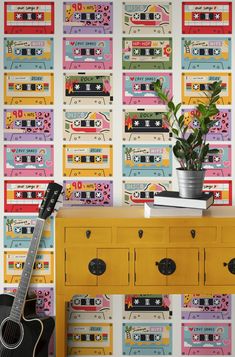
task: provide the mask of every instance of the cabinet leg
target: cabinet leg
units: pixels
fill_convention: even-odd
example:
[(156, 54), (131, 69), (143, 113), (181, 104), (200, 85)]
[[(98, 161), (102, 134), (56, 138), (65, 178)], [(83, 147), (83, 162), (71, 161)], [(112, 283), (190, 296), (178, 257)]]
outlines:
[(67, 355), (67, 330), (66, 311), (66, 303), (65, 299), (63, 295), (57, 295), (56, 298), (56, 357), (66, 357)]

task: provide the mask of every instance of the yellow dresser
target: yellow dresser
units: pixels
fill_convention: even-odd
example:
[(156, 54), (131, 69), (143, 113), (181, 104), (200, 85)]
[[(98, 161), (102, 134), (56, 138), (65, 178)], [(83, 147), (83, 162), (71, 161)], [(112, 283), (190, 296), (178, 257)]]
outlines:
[(144, 218), (143, 208), (126, 208), (122, 207), (108, 208), (101, 207), (97, 208), (81, 208), (61, 209), (56, 218), (56, 357), (66, 357), (66, 304), (75, 294), (141, 294), (224, 293), (235, 294), (235, 207), (214, 207), (207, 211), (205, 216), (198, 218), (192, 217)]

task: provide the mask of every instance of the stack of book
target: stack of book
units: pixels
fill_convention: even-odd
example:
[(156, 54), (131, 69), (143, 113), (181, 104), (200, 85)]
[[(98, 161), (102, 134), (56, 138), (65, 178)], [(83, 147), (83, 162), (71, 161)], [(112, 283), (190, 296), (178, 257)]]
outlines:
[(214, 197), (212, 192), (204, 192), (201, 198), (194, 199), (182, 198), (179, 196), (179, 192), (173, 191), (164, 191), (157, 193), (154, 197), (154, 203), (145, 203), (144, 211), (146, 218), (152, 217), (175, 216), (203, 216), (203, 211), (208, 209), (212, 205), (214, 201)]

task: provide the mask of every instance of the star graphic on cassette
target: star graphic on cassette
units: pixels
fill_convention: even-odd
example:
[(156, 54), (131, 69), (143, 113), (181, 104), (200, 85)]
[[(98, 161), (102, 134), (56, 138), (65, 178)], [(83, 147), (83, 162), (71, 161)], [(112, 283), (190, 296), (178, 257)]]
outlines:
[(162, 126), (161, 125), (161, 121), (160, 120), (156, 120), (155, 122), (155, 126), (158, 127)]
[(21, 90), (22, 86), (21, 88), (21, 84), (16, 84), (16, 90)]
[(159, 306), (160, 304), (161, 306), (161, 300), (160, 299), (156, 299), (155, 302), (155, 304)]
[(101, 127), (102, 122), (100, 121), (102, 120), (96, 120), (95, 123), (96, 128), (97, 127)]
[(37, 84), (36, 89), (38, 90), (42, 90), (43, 88), (42, 84)]
[(16, 15), (16, 19), (18, 20), (22, 18), (22, 14), (18, 13)]
[(16, 55), (21, 55), (21, 50), (20, 49), (16, 49), (15, 52)]
[(76, 13), (75, 12), (74, 17), (76, 20), (80, 20), (81, 18), (81, 14), (80, 13)]
[(139, 335), (138, 334), (134, 334), (133, 338), (134, 338), (135, 341), (139, 341)]
[(161, 339), (161, 335), (157, 334), (156, 336), (155, 334), (155, 341), (160, 341)]
[(37, 127), (41, 127), (43, 123), (42, 120), (37, 120), (36, 125)]
[(95, 304), (97, 305), (101, 305), (101, 299), (97, 298), (95, 300)]
[(21, 198), (22, 197), (22, 193), (20, 192), (16, 192), (16, 198)]
[(99, 156), (98, 155), (95, 159), (96, 162), (101, 162), (102, 160), (103, 159)]
[(21, 125), (21, 121), (20, 120), (16, 120), (15, 123), (16, 126), (20, 126)]
[(36, 161), (40, 163), (40, 162), (44, 161), (43, 160), (42, 156), (37, 156), (36, 159)]
[(41, 192), (37, 192), (36, 196), (37, 194), (37, 198), (43, 198), (43, 193)]
[(15, 265), (16, 269), (20, 269), (21, 267), (21, 263), (19, 262), (18, 261)]
[(139, 126), (139, 121), (137, 120), (134, 121), (134, 126), (137, 126), (135, 127)]
[(75, 84), (74, 86), (75, 90), (79, 90), (80, 89), (80, 85), (79, 84)]
[(20, 233), (21, 232), (21, 228), (20, 227), (16, 227), (15, 229), (15, 233)]
[(102, 193), (100, 192), (96, 192), (95, 197), (98, 199), (102, 198)]
[(139, 303), (139, 299), (134, 299), (134, 305), (138, 305)]
[(99, 91), (101, 90), (101, 85), (99, 84), (96, 85), (96, 90)]
[(75, 192), (74, 194), (75, 198), (80, 198), (80, 192)]
[(221, 197), (221, 193), (220, 192), (216, 192), (214, 195), (216, 199), (222, 198)]
[(216, 298), (215, 298), (213, 302), (215, 306), (216, 304), (216, 306), (220, 305), (220, 299)]
[(35, 51), (36, 55), (42, 55), (43, 52), (42, 49), (38, 49)]
[(21, 162), (22, 161), (20, 156), (16, 156), (15, 159), (16, 162)]

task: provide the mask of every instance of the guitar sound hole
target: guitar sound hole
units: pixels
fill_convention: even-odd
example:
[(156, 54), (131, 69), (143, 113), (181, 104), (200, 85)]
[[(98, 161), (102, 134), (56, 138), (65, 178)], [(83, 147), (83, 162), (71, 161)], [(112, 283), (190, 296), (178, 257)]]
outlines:
[(18, 347), (21, 343), (22, 342), (24, 333), (22, 324), (21, 323), (17, 323), (13, 321), (8, 318), (6, 318), (6, 319), (2, 321), (0, 328), (0, 339), (2, 343), (6, 348), (13, 349)]

